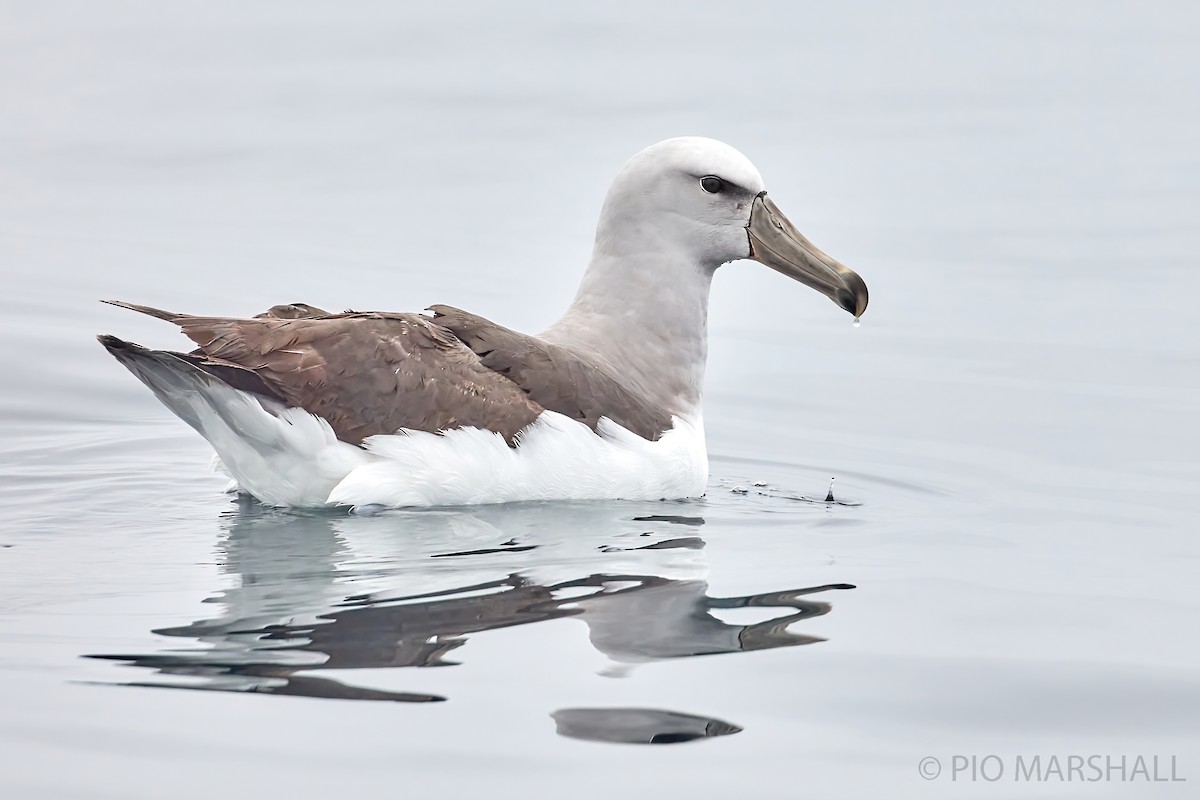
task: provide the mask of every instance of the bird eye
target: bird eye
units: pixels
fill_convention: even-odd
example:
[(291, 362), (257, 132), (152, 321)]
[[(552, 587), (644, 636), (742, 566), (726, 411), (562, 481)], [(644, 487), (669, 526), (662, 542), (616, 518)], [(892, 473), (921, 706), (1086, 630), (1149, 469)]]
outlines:
[(701, 178), (700, 183), (703, 190), (709, 193), (715, 194), (723, 191), (725, 187), (725, 182), (721, 179), (715, 176), (710, 175)]

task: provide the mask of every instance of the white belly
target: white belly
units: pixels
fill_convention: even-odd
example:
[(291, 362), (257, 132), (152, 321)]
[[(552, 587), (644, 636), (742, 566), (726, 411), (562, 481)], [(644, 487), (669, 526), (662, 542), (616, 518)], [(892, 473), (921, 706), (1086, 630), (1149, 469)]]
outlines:
[(708, 465), (701, 415), (674, 418), (674, 427), (653, 443), (604, 418), (595, 431), (558, 413), (546, 411), (520, 435), (518, 447), (509, 447), (500, 435), (477, 428), (456, 429), (439, 434), (415, 431), (369, 437), (361, 448), (337, 440), (326, 422), (296, 408), (272, 419), (280, 424), (277, 446), (268, 454), (235, 436), (208, 436), (228, 473), (246, 491), (269, 505), (301, 507), (382, 505), (392, 507), (467, 505), (535, 500), (684, 498), (702, 496), (707, 482)]

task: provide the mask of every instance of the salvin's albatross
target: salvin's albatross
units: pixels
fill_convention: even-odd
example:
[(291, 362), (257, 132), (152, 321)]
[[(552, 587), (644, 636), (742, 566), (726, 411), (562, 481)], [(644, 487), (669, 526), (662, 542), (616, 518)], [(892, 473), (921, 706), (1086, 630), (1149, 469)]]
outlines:
[(329, 313), (305, 304), (278, 306), (252, 319), (187, 315), (119, 302), (114, 304), (171, 321), (199, 347), (190, 353), (153, 350), (106, 335), (100, 342), (169, 408), (213, 444), (223, 470), (245, 491), (267, 505), (302, 507), (337, 505), (429, 506), (551, 499), (700, 497), (705, 491), (708, 470), (701, 415), (708, 298), (714, 270), (730, 261), (753, 258), (826, 295), (857, 318), (867, 308), (868, 291), (862, 278), (812, 245), (773, 204), (754, 165), (736, 149), (714, 140), (687, 136), (658, 143), (633, 156), (618, 173), (603, 205), (590, 264), (567, 312), (542, 335), (525, 335), (454, 307), (432, 306), (431, 314), (374, 312)]

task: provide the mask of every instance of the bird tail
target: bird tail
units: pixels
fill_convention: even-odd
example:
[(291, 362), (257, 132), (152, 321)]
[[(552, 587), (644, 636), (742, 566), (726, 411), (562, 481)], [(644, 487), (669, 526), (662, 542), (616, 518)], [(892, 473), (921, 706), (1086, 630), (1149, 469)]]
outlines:
[(107, 335), (97, 337), (101, 344), (169, 409), (211, 443), (226, 468), (243, 489), (270, 506), (322, 506), (333, 487), (357, 464), (359, 449), (338, 441), (328, 423), (298, 408), (289, 408), (271, 398), (237, 388), (204, 369), (188, 355), (151, 349)]
[(207, 438), (207, 429), (214, 414), (225, 425), (248, 434), (254, 433), (255, 425), (247, 425), (246, 413), (239, 407), (254, 399), (260, 409), (275, 417), (284, 407), (268, 398), (238, 391), (216, 376), (204, 370), (183, 354), (150, 349), (109, 335), (100, 335), (97, 339), (116, 359), (153, 392), (158, 399), (185, 422)]

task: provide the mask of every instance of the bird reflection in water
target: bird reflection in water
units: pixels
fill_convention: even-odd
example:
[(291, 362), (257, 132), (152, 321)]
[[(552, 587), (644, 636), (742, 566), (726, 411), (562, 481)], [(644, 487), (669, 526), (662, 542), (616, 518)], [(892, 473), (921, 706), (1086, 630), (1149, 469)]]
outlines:
[(670, 744), (710, 737), (728, 735), (740, 732), (742, 727), (711, 718), (654, 709), (634, 708), (573, 708), (556, 711), (552, 714), (559, 734), (567, 737), (617, 743), (658, 744)]
[[(810, 644), (822, 639), (787, 630), (793, 623), (829, 612), (829, 603), (811, 597), (851, 585), (831, 584), (733, 597), (709, 597), (702, 551), (701, 518), (658, 515), (630, 516), (628, 506), (563, 504), (387, 515), (370, 519), (288, 515), (244, 506), (226, 519), (222, 568), (236, 584), (208, 600), (223, 607), (219, 616), (154, 632), (201, 646), (142, 655), (91, 655), (157, 671), (154, 677), (125, 684), (376, 701), (427, 702), (447, 699), (435, 694), (364, 688), (321, 676), (320, 671), (446, 666), (475, 633), (571, 617), (587, 623), (592, 646), (619, 665)], [(563, 709), (554, 715), (561, 734), (611, 741), (674, 741), (739, 731), (736, 725), (654, 709)], [(713, 615), (714, 610), (770, 608), (782, 612), (752, 624), (729, 624)], [(646, 734), (657, 718), (670, 723), (660, 733)]]

